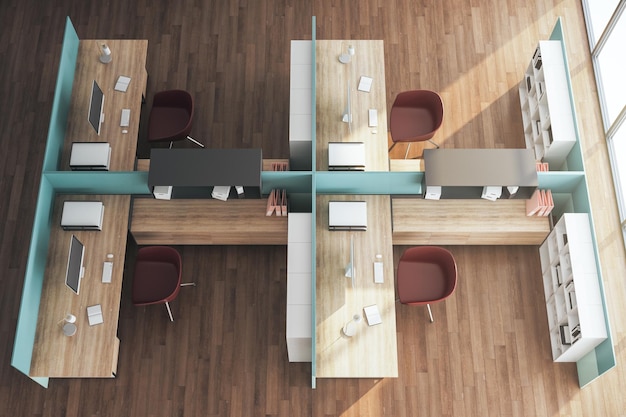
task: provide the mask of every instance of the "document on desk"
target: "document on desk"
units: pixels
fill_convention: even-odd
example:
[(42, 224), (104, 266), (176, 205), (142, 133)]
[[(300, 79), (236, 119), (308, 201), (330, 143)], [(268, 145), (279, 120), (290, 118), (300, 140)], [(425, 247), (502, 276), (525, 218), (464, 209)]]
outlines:
[(126, 76), (119, 76), (119, 77), (116, 83), (115, 88), (116, 91), (125, 92), (127, 91), (131, 78)]
[(368, 306), (363, 309), (369, 326), (377, 325), (378, 324), (382, 323), (382, 319), (377, 305), (375, 303), (374, 305)]
[(102, 309), (100, 304), (96, 305), (87, 307), (87, 312), (89, 324), (91, 326), (103, 323), (103, 318)]
[(358, 86), (358, 90), (364, 92), (370, 92), (373, 80), (371, 77), (363, 76), (361, 76), (360, 79)]

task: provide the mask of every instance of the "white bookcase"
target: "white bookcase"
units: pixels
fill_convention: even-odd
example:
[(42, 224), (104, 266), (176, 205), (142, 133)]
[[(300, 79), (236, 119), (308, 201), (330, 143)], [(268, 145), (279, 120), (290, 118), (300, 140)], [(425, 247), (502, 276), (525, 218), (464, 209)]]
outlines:
[(547, 313), (553, 359), (557, 362), (576, 362), (607, 338), (607, 333), (604, 316), (588, 213), (565, 213), (557, 223), (540, 248), (540, 253)]
[(312, 362), (312, 277), (311, 273), (312, 247), (312, 231), (311, 227), (312, 217), (311, 213), (289, 213), (288, 220), (287, 274), (286, 338), (289, 362)]
[(526, 146), (534, 150), (536, 159), (550, 163), (550, 170), (564, 170), (566, 158), (576, 141), (574, 121), (570, 96), (567, 81), (567, 76), (561, 42), (549, 40), (539, 42), (522, 80), (519, 86), (520, 102)]

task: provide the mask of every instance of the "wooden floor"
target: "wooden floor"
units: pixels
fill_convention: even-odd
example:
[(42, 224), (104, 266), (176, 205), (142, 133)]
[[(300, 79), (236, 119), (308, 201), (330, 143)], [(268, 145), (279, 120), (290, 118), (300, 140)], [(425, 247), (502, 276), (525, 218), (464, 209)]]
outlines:
[[(580, 0), (331, 0), (313, 1), (257, 0), (113, 0), (102, 2), (78, 0), (3, 0), (0, 4), (0, 196), (0, 352), (0, 416), (626, 416), (626, 358), (625, 257), (602, 132)], [(289, 40), (310, 38), (312, 14), (317, 16), (317, 38), (384, 39), (388, 107), (399, 90), (429, 88), (441, 92), (447, 109), (443, 128), (434, 139), (445, 147), (523, 147), (517, 86), (537, 41), (548, 37), (558, 17), (562, 15), (587, 170), (618, 366), (583, 390), (578, 389), (575, 365), (551, 363), (536, 247), (451, 247), (458, 261), (460, 276), (457, 292), (444, 303), (432, 306), (436, 322), (430, 325), (424, 308), (397, 306), (400, 377), (386, 380), (319, 380), (317, 390), (311, 390), (309, 365), (288, 363), (285, 343), (286, 247), (183, 247), (184, 279), (197, 281), (197, 287), (184, 288), (172, 306), (176, 321), (170, 324), (164, 306), (133, 308), (129, 295), (130, 269), (137, 247), (129, 245), (119, 327), (121, 345), (118, 377), (114, 380), (52, 380), (46, 391), (10, 366), (10, 361), (65, 18), (70, 15), (80, 38), (148, 38), (148, 104), (156, 90), (183, 87), (194, 94), (197, 112), (192, 136), (214, 148), (262, 147), (265, 158), (288, 157)], [(147, 155), (144, 122), (139, 147), (141, 155)], [(421, 153), (420, 146), (412, 146), (411, 156)], [(403, 248), (394, 250), (396, 261)]]

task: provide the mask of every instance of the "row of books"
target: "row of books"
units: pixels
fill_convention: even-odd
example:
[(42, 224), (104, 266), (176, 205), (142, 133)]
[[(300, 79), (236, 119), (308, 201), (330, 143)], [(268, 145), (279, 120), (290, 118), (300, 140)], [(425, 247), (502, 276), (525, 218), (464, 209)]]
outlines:
[(536, 162), (536, 171), (541, 172), (545, 172), (549, 171), (549, 163), (547, 162)]
[(526, 202), (526, 210), (527, 216), (548, 216), (551, 212), (554, 207), (554, 202), (551, 190), (545, 190), (537, 189), (533, 194)]
[(288, 212), (287, 207), (287, 194), (285, 189), (273, 189), (270, 193), (267, 201), (267, 205), (266, 216), (271, 216), (275, 213), (276, 216), (287, 216)]

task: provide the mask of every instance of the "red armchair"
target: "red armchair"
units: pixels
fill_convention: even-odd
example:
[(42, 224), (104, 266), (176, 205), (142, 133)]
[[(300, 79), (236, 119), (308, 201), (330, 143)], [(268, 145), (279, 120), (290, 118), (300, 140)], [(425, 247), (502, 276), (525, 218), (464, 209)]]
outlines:
[(189, 136), (192, 126), (194, 111), (194, 103), (192, 97), (188, 92), (181, 90), (169, 90), (156, 93), (153, 99), (153, 105), (149, 116), (148, 129), (148, 140), (150, 143), (155, 142), (170, 142), (170, 148), (173, 142), (188, 139), (199, 146), (204, 147), (204, 145)]
[(171, 321), (173, 321), (173, 317), (170, 309), (169, 302), (174, 300), (177, 296), (181, 286), (194, 285), (196, 283), (181, 283), (182, 275), (182, 263), (180, 254), (174, 248), (163, 246), (142, 247), (138, 252), (136, 257), (132, 295), (133, 304), (137, 306), (142, 306), (154, 304), (165, 304)]
[(449, 297), (455, 291), (457, 280), (457, 268), (455, 260), (451, 252), (444, 248), (433, 246), (418, 246), (406, 250), (400, 258), (397, 271), (397, 286), (400, 303), (416, 306), (427, 304), (430, 321), (434, 321), (429, 304), (442, 301)]
[(390, 131), (393, 144), (389, 150), (390, 152), (398, 142), (405, 142), (409, 143), (405, 155), (406, 158), (412, 142), (428, 141), (438, 148), (440, 146), (431, 140), (442, 124), (444, 111), (443, 102), (439, 94), (435, 92), (427, 90), (414, 90), (399, 93), (396, 98), (392, 106), (390, 114)]

